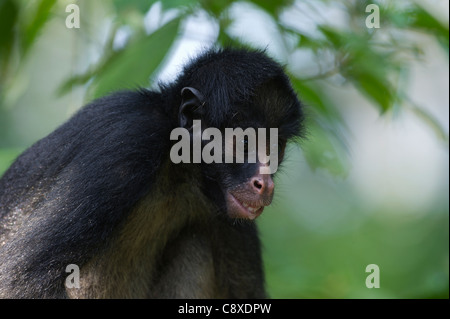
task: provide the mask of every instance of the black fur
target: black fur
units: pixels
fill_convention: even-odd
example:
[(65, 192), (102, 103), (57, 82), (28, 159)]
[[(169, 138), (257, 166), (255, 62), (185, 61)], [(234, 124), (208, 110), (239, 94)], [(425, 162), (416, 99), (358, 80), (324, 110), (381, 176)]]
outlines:
[[(301, 107), (281, 67), (262, 52), (227, 49), (208, 51), (188, 64), (174, 83), (160, 85), (160, 92), (144, 90), (119, 92), (97, 100), (84, 107), (68, 121), (48, 136), (39, 141), (19, 156), (0, 180), (0, 297), (27, 298), (67, 298), (64, 282), (67, 275), (65, 267), (72, 263), (82, 267), (107, 249), (112, 239), (126, 222), (139, 201), (155, 191), (157, 175), (169, 160), (169, 151), (172, 144), (169, 138), (171, 130), (178, 126), (178, 112), (181, 101), (181, 88), (190, 86), (199, 89), (207, 102), (201, 112), (202, 124), (219, 128), (240, 126), (265, 127), (279, 127), (280, 137), (285, 140), (300, 135), (303, 118)], [(218, 281), (216, 289), (223, 288), (223, 297), (260, 297), (264, 295), (263, 289), (254, 290), (256, 286), (263, 287), (263, 276), (259, 244), (254, 223), (237, 224), (214, 214), (210, 215), (217, 229), (195, 231), (203, 221), (194, 227), (186, 226), (176, 234), (197, 234), (207, 242), (215, 238), (214, 266)], [(223, 188), (231, 186), (251, 176), (250, 166), (217, 164), (201, 170), (203, 175), (197, 177), (204, 193), (219, 211), (224, 209)], [(168, 265), (174, 254), (186, 258), (174, 248), (163, 254), (155, 267), (160, 270), (156, 278), (163, 278), (165, 261)], [(155, 285), (164, 286), (159, 297), (176, 297), (177, 293), (169, 293), (171, 286), (175, 286), (177, 277), (163, 282), (155, 279)], [(242, 283), (227, 283), (227, 275), (241, 270), (245, 275)], [(192, 173), (169, 177), (174, 184), (190, 178)], [(179, 242), (178, 237), (169, 238), (168, 247)], [(240, 240), (246, 238), (249, 246), (242, 248)], [(150, 291), (147, 296), (158, 297), (156, 291)], [(170, 210), (161, 214), (172, 214)], [(245, 277), (254, 278), (246, 282)]]

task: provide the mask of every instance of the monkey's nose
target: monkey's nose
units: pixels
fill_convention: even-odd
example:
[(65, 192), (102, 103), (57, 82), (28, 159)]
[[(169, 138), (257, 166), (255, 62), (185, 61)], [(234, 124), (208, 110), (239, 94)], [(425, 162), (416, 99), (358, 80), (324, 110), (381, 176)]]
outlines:
[(272, 179), (269, 175), (265, 175), (263, 176), (258, 176), (254, 177), (251, 181), (254, 191), (260, 195), (272, 196), (274, 188), (274, 184)]

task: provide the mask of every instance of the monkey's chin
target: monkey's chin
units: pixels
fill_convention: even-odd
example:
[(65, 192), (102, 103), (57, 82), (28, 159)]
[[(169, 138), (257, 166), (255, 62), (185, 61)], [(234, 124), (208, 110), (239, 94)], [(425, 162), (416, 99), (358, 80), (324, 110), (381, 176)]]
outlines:
[(257, 207), (253, 207), (245, 202), (238, 199), (232, 194), (229, 192), (227, 192), (227, 212), (229, 217), (233, 218), (253, 220), (257, 218), (264, 210), (264, 206)]

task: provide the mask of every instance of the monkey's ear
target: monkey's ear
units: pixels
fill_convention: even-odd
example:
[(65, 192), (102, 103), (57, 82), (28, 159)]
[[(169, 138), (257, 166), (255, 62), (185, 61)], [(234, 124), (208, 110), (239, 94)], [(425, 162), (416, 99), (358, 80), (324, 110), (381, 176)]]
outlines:
[(190, 129), (193, 125), (193, 121), (194, 117), (199, 117), (201, 113), (201, 107), (203, 103), (204, 96), (196, 89), (191, 87), (184, 87), (181, 91), (182, 100), (179, 111), (179, 121), (180, 127), (185, 127), (183, 128)]

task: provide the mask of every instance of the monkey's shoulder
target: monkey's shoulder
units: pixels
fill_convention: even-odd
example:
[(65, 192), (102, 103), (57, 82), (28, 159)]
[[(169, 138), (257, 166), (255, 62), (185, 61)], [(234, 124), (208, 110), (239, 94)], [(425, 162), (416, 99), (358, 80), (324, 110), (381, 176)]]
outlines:
[[(160, 166), (164, 153), (169, 146), (164, 141), (169, 141), (167, 130), (169, 125), (159, 105), (159, 95), (149, 91), (144, 94), (143, 92), (123, 91), (98, 99), (83, 107), (67, 121), (47, 136), (38, 141), (20, 155), (0, 180), (0, 198), (6, 205), (36, 187), (43, 188), (40, 192), (48, 192), (56, 182), (71, 185), (79, 184), (78, 188), (85, 189), (87, 184), (93, 187), (111, 189), (111, 184), (116, 188), (126, 188), (126, 185), (136, 185), (151, 184), (156, 170)], [(124, 183), (125, 176), (129, 176), (128, 183)]]
[(164, 108), (164, 104), (159, 93), (142, 89), (138, 91), (119, 91), (95, 100), (83, 107), (70, 119), (62, 126), (65, 131), (69, 132), (91, 134), (91, 136), (101, 135), (107, 137), (112, 137), (124, 134), (129, 136), (134, 133), (142, 135), (145, 133), (153, 133), (169, 126), (168, 123), (168, 117), (165, 113)]

